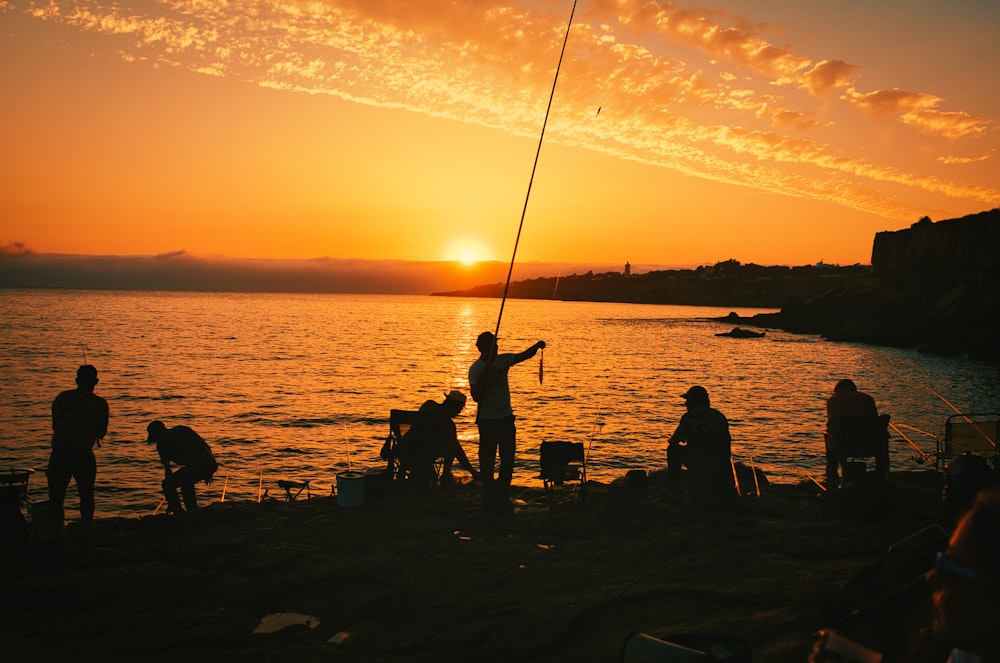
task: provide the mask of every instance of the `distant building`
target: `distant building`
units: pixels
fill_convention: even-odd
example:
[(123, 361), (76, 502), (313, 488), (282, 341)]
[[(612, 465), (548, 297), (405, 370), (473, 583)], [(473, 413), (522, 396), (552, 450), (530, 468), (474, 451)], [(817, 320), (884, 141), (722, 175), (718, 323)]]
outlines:
[(624, 270), (624, 276), (628, 279), (631, 275), (630, 263), (628, 261), (625, 263)]

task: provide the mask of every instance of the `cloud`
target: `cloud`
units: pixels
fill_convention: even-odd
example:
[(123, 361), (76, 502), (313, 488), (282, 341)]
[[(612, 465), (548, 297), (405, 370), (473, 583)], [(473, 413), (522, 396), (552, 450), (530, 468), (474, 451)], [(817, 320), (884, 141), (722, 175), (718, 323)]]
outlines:
[(35, 253), (27, 247), (23, 242), (10, 242), (6, 244), (0, 244), (0, 255), (17, 256), (33, 255)]
[(804, 85), (813, 95), (824, 96), (838, 88), (844, 88), (850, 86), (859, 68), (839, 60), (831, 61), (823, 60), (802, 74)]
[(950, 139), (956, 139), (971, 135), (981, 134), (997, 123), (960, 112), (945, 112), (927, 109), (909, 111), (901, 117), (906, 124), (916, 128), (924, 133), (943, 136)]
[(989, 160), (996, 156), (998, 150), (991, 150), (978, 156), (967, 157), (949, 156), (938, 157), (938, 160), (943, 163), (949, 165), (974, 163)]
[[(455, 261), (402, 261), (317, 258), (305, 260), (238, 259), (196, 256), (181, 250), (150, 256), (100, 256), (33, 253), (17, 242), (0, 248), (0, 287), (258, 292), (342, 293), (359, 294), (424, 294), (465, 289), (478, 285), (505, 282), (509, 264), (493, 261), (464, 266)], [(516, 279), (521, 280), (558, 274), (621, 271), (622, 265), (595, 264), (526, 263), (517, 264)], [(635, 273), (664, 267), (657, 265), (633, 265)]]
[(868, 93), (860, 93), (851, 87), (845, 94), (843, 98), (853, 106), (875, 117), (882, 117), (888, 115), (901, 115), (917, 110), (923, 110), (935, 107), (942, 101), (940, 97), (929, 94), (908, 92), (897, 88), (889, 90), (880, 90)]
[[(721, 11), (646, 0), (594, 0), (579, 7), (560, 76), (558, 100), (547, 135), (549, 140), (718, 181), (731, 182), (793, 196), (808, 196), (896, 218), (911, 218), (924, 193), (996, 201), (998, 189), (975, 183), (947, 183), (927, 173), (912, 159), (910, 174), (876, 163), (867, 140), (853, 141), (841, 126), (853, 120), (837, 114), (852, 109), (871, 119), (899, 118), (898, 131), (952, 139), (986, 139), (995, 123), (960, 110), (943, 110), (940, 95), (892, 88), (865, 92), (857, 88), (863, 68), (832, 56), (815, 60), (769, 37), (779, 29)], [(135, 0), (53, 0), (41, 5), (15, 1), (4, 8), (107, 37), (109, 50), (129, 62), (183, 67), (209, 76), (224, 76), (292, 94), (329, 95), (360, 104), (397, 108), (498, 129), (513, 135), (535, 135), (545, 108), (567, 18), (563, 4), (540, 2), (513, 4), (496, 0), (455, 0), (445, 3), (408, 3), (395, 0), (326, 0), (308, 3), (209, 2), (188, 0), (146, 3)], [(836, 135), (836, 154), (821, 141), (802, 140), (805, 132)], [(921, 162), (926, 169), (941, 162), (932, 155)], [(592, 121), (597, 107), (604, 109), (599, 122)]]

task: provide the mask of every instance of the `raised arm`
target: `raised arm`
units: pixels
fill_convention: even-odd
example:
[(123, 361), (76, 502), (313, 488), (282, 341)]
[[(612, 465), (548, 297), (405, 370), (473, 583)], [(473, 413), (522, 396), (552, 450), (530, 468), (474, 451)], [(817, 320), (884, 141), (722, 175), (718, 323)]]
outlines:
[(531, 358), (541, 349), (545, 349), (546, 343), (542, 340), (540, 340), (536, 343), (520, 353), (514, 355), (514, 364), (519, 363)]

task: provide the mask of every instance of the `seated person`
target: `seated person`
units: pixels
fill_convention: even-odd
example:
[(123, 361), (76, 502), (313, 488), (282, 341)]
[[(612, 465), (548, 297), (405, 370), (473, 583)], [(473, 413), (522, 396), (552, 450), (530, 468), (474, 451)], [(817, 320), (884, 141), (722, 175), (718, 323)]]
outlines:
[(839, 481), (838, 468), (849, 454), (844, 445), (871, 445), (865, 454), (875, 456), (877, 476), (888, 480), (889, 469), (888, 448), (888, 415), (879, 415), (874, 399), (869, 395), (859, 391), (851, 379), (842, 379), (836, 383), (833, 395), (827, 401), (827, 429), (825, 434), (826, 452), (826, 478), (828, 487), (836, 487)]
[(705, 501), (704, 507), (719, 506), (726, 498), (736, 495), (731, 458), (731, 437), (727, 419), (722, 413), (711, 407), (708, 393), (703, 387), (693, 386), (683, 396), (687, 410), (669, 441), (667, 454), (668, 466), (668, 475), (672, 480), (678, 478), (682, 466), (691, 471), (696, 483), (692, 485), (692, 493)]
[(459, 414), (466, 404), (466, 396), (459, 391), (452, 390), (441, 403), (428, 399), (418, 410), (419, 418), (404, 435), (400, 443), (400, 455), (414, 463), (432, 463), (434, 459), (442, 458), (444, 462), (441, 480), (442, 484), (450, 483), (454, 481), (451, 469), (455, 460), (472, 475), (473, 480), (478, 480), (479, 474), (473, 467), (459, 441), (457, 435), (457, 430), (453, 418)]
[[(195, 485), (199, 480), (210, 484), (218, 466), (210, 448), (200, 435), (190, 428), (184, 425), (167, 428), (161, 421), (153, 421), (147, 427), (148, 436), (147, 443), (156, 443), (158, 455), (165, 470), (165, 477), (162, 483), (162, 487), (168, 506), (168, 510), (174, 513), (184, 512), (178, 495), (179, 488), (186, 510), (191, 511), (197, 509)], [(178, 469), (171, 471), (171, 463), (179, 465)]]

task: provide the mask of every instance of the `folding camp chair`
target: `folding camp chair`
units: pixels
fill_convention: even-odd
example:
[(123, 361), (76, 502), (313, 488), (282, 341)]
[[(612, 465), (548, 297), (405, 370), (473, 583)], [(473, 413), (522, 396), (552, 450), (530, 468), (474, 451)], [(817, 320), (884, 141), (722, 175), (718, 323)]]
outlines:
[(946, 419), (944, 438), (937, 441), (936, 470), (941, 471), (953, 457), (969, 452), (975, 453), (986, 459), (998, 457), (998, 428), (1000, 428), (1000, 413), (975, 414), (953, 414)]
[(834, 437), (844, 486), (854, 479), (862, 479), (868, 469), (863, 459), (874, 458), (877, 470), (881, 478), (888, 478), (888, 427), (891, 415), (883, 414), (871, 416), (840, 416), (830, 422), (830, 434)]
[[(3, 491), (5, 495), (9, 495), (12, 503), (16, 502), (17, 506), (19, 510), (25, 510), (29, 503), (28, 490), (28, 486), (30, 475), (35, 471), (32, 469), (21, 470), (17, 469), (0, 470), (0, 491)], [(30, 514), (25, 514), (26, 517), (30, 518)]]
[(555, 501), (554, 494), (557, 487), (561, 487), (568, 483), (577, 484), (578, 490), (577, 496), (581, 502), (586, 503), (586, 457), (583, 443), (559, 442), (542, 442), (540, 449), (540, 473), (537, 478), (541, 479), (548, 499), (551, 512)]
[(430, 448), (427, 440), (417, 440), (407, 434), (421, 419), (421, 414), (417, 411), (391, 409), (389, 423), (390, 431), (383, 445), (380, 455), (387, 463), (384, 476), (391, 481), (401, 481), (408, 480), (427, 481), (432, 486), (436, 485), (443, 469), (444, 459), (436, 456)]
[(31, 530), (31, 505), (29, 501), (27, 491), (29, 478), (33, 470), (13, 470), (0, 470), (0, 545), (3, 549), (24, 547), (28, 543)]
[(310, 491), (310, 480), (299, 481), (285, 480), (277, 480), (278, 486), (284, 490), (286, 494), (286, 501), (294, 501), (305, 490), (308, 500), (311, 496)]

